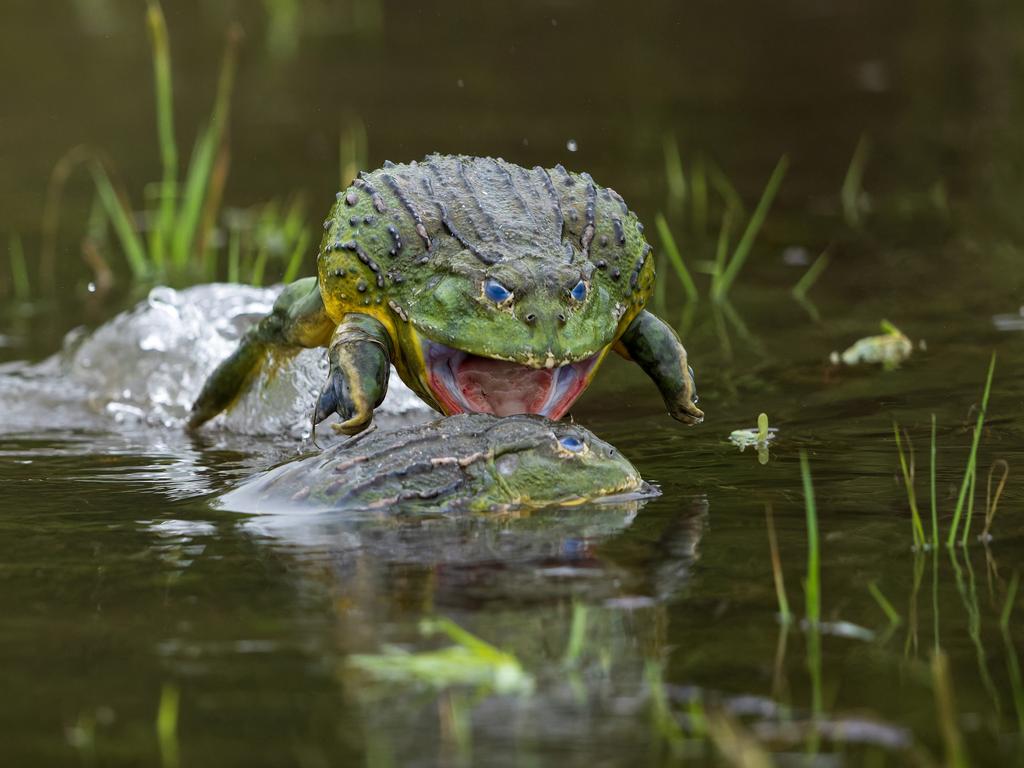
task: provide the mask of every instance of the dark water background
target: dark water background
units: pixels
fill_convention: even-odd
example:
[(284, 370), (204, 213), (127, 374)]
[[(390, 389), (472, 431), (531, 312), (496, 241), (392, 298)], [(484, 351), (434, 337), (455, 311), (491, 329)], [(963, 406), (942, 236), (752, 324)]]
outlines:
[[(653, 386), (629, 364), (610, 360), (573, 415), (622, 450), (663, 493), (631, 521), (571, 528), (551, 520), (499, 522), (454, 544), (430, 531), (364, 533), (362, 549), (331, 528), (273, 530), (209, 507), (208, 496), (294, 448), (290, 440), (195, 441), (175, 432), (126, 426), (70, 431), (40, 411), (38, 429), (0, 435), (0, 662), (5, 763), (13, 765), (174, 765), (175, 755), (159, 749), (154, 723), (162, 688), (180, 691), (180, 765), (530, 765), (715, 764), (726, 759), (686, 714), (697, 699), (716, 724), (724, 711), (788, 766), (807, 760), (814, 692), (811, 636), (797, 627), (779, 630), (764, 511), (773, 509), (790, 602), (801, 616), (806, 534), (797, 455), (808, 451), (821, 515), (823, 618), (872, 630), (874, 637), (822, 637), (820, 765), (904, 765), (946, 760), (929, 658), (937, 643), (949, 657), (957, 726), (973, 765), (1024, 765), (1024, 698), (1015, 664), (1023, 642), (1019, 604), (1005, 636), (998, 625), (1009, 582), (1024, 563), (1022, 416), (1024, 344), (1024, 6), (1000, 2), (836, 2), (411, 4), (392, 2), (174, 3), (167, 4), (182, 149), (210, 106), (226, 23), (237, 18), (246, 30), (231, 133), (232, 167), (225, 200), (242, 206), (301, 191), (311, 202), (311, 227), (338, 187), (338, 134), (355, 118), (367, 127), (370, 167), (435, 151), (499, 155), (523, 165), (565, 163), (620, 191), (652, 229), (656, 212), (667, 211), (692, 268), (710, 257), (712, 246), (692, 234), (668, 199), (662, 142), (674, 135), (687, 167), (698, 152), (718, 162), (751, 208), (780, 154), (792, 164), (755, 251), (731, 295), (731, 315), (703, 298), (686, 319), (679, 284), (663, 264), (666, 298), (658, 308), (685, 333), (708, 420), (689, 430), (665, 417)], [(127, 1), (46, 3), (8, 0), (0, 28), (0, 231), (21, 233), (29, 255), (39, 252), (41, 210), (52, 165), (70, 146), (83, 142), (106, 148), (129, 189), (158, 178), (149, 54), (141, 4)], [(915, 556), (891, 427), (894, 418), (907, 427), (918, 451), (918, 493), (926, 510), (927, 436), (932, 412), (939, 425), (938, 507), (944, 531), (955, 502), (990, 352), (999, 358), (979, 459), (978, 506), (990, 466), (1001, 458), (1011, 467), (991, 545)], [(531, 695), (370, 683), (345, 662), (395, 642), (416, 650), (445, 644), (420, 636), (420, 619), (443, 615), (517, 657), (536, 683)], [(40, 359), (75, 325), (100, 323), (131, 302), (126, 293), (96, 306), (82, 290), (89, 277), (75, 246), (93, 195), (84, 178), (70, 186), (62, 221), (57, 295), (25, 306), (4, 295), (1, 360)], [(884, 317), (927, 345), (897, 371), (831, 368), (828, 353), (876, 331)], [(861, 135), (870, 139), (862, 227), (843, 221), (839, 188)], [(780, 431), (766, 466), (726, 442), (731, 430), (752, 425), (761, 410)], [(826, 246), (832, 261), (811, 294), (818, 318), (791, 298), (790, 287)], [(893, 631), (867, 588), (875, 582), (904, 620)], [(574, 614), (587, 627), (576, 663), (564, 663)], [(687, 735), (680, 740), (658, 715), (659, 689)], [(486, 555), (488, 535), (506, 542)]]

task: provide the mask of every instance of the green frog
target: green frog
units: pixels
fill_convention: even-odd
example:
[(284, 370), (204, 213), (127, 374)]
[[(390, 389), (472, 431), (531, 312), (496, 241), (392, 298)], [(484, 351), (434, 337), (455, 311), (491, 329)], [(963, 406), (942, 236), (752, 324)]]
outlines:
[(272, 358), (304, 348), (327, 347), (330, 373), (314, 407), (314, 425), (337, 412), (336, 431), (352, 435), (365, 429), (385, 395), (392, 364), (404, 382), (432, 407), (443, 413), (537, 414), (557, 420), (567, 413), (611, 349), (640, 365), (659, 389), (671, 416), (688, 425), (703, 421), (685, 349), (671, 327), (645, 309), (655, 280), (654, 258), (638, 218), (616, 192), (564, 167), (527, 169), (496, 158), (433, 155), (418, 163), (392, 164), (361, 175), (338, 197), (325, 222), (316, 275), (286, 286), (271, 312), (244, 335), (237, 349), (210, 375), (192, 409), (189, 425), (195, 429), (232, 404), (256, 370)]
[(288, 462), (248, 481), (220, 498), (218, 507), (250, 513), (386, 510), (388, 514), (508, 511), (562, 505), (571, 506), (616, 496), (647, 496), (655, 493), (642, 479), (638, 471), (615, 448), (579, 426), (531, 415), (517, 415), (501, 418), (489, 414), (467, 413), (396, 430), (371, 430), (312, 456)]

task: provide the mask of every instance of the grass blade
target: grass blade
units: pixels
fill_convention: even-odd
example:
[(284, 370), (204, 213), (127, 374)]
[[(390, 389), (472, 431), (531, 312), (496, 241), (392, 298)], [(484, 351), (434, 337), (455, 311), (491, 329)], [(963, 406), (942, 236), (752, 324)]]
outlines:
[(100, 161), (95, 160), (88, 166), (96, 187), (97, 193), (120, 243), (131, 270), (136, 280), (143, 281), (152, 271), (144, 245), (132, 220), (131, 207), (116, 191), (106, 170)]
[(658, 213), (656, 217), (656, 224), (663, 247), (676, 272), (689, 301), (694, 302), (698, 300), (699, 296), (696, 286), (680, 254), (666, 220), (662, 214)]
[(891, 603), (880, 590), (875, 582), (868, 583), (868, 590), (886, 616), (891, 625), (895, 626), (902, 623), (902, 618)]
[(677, 142), (674, 137), (666, 135), (663, 140), (663, 148), (665, 164), (665, 173), (668, 190), (668, 200), (670, 205), (677, 213), (682, 211), (686, 198), (687, 186)]
[(936, 436), (936, 417), (934, 413), (931, 416), (930, 466), (930, 492), (932, 536), (932, 545), (934, 550), (938, 548), (939, 535), (937, 515), (936, 474), (936, 449), (937, 445)]
[(762, 226), (788, 168), (789, 161), (787, 156), (783, 155), (778, 162), (768, 181), (757, 206), (751, 216), (747, 226), (721, 278), (717, 283), (714, 298), (721, 299), (727, 294), (740, 271), (749, 254), (754, 241)]
[(806, 451), (800, 451), (800, 467), (805, 503), (808, 548), (807, 565), (807, 574), (805, 582), (806, 616), (809, 623), (816, 626), (820, 621), (820, 561), (817, 514), (813, 486)]
[(797, 282), (792, 289), (792, 295), (798, 299), (806, 297), (808, 291), (813, 286), (829, 264), (830, 258), (827, 251), (823, 251), (819, 256), (811, 265)]
[(156, 106), (157, 129), (163, 173), (161, 185), (159, 213), (150, 238), (150, 254), (157, 270), (163, 269), (165, 249), (169, 245), (174, 226), (178, 164), (178, 156), (173, 117), (173, 98), (170, 51), (166, 23), (160, 4), (157, 0), (148, 0), (147, 20), (152, 49)]
[(1005, 632), (1009, 630), (1009, 623), (1012, 612), (1014, 606), (1019, 585), (1019, 573), (1015, 573), (1010, 583), (1000, 618), (1000, 627)]
[(284, 283), (290, 283), (296, 279), (302, 266), (303, 258), (309, 245), (310, 239), (310, 233), (304, 230), (299, 236), (288, 262), (283, 278)]
[(726, 266), (727, 253), (731, 234), (732, 222), (735, 208), (728, 208), (723, 215), (721, 226), (716, 246), (715, 265), (714, 271), (712, 277), (712, 294), (714, 295), (717, 291), (717, 287), (724, 273)]
[(693, 230), (697, 237), (702, 238), (706, 235), (708, 215), (708, 197), (706, 167), (703, 155), (698, 153), (694, 159), (691, 172), (692, 222)]
[[(990, 529), (995, 517), (998, 504), (1009, 476), (1009, 464), (1003, 459), (998, 459), (989, 470), (987, 489), (986, 503), (985, 524), (981, 536), (982, 540), (987, 541), (991, 539)], [(1002, 467), (1003, 473), (996, 490), (994, 498), (992, 492), (992, 481), (994, 472), (997, 467)]]
[(967, 546), (973, 516), (977, 475), (977, 468), (976, 465), (970, 473), (970, 484), (967, 499), (967, 507), (964, 522), (963, 532), (961, 538), (961, 546)]
[(217, 94), (209, 123), (200, 133), (193, 151), (182, 197), (178, 220), (175, 225), (173, 248), (175, 267), (180, 270), (184, 268), (196, 242), (196, 234), (204, 201), (207, 197), (214, 164), (219, 148), (225, 137), (230, 113), (230, 104), (236, 70), (241, 31), (236, 25), (229, 29), (218, 85)]
[(916, 493), (914, 485), (914, 458), (913, 447), (907, 436), (907, 441), (910, 457), (909, 466), (905, 455), (898, 426), (894, 421), (893, 430), (897, 447), (901, 470), (912, 516), (912, 531), (915, 548), (923, 548), (926, 541), (916, 499)]
[(241, 237), (239, 230), (232, 226), (229, 231), (227, 281), (230, 283), (239, 283), (241, 278), (240, 271)]
[(938, 713), (939, 729), (944, 742), (946, 755), (946, 765), (950, 768), (967, 768), (968, 762), (964, 749), (961, 734), (957, 725), (957, 718), (947, 655), (938, 649), (932, 658), (931, 669)]
[(946, 545), (950, 547), (954, 546), (965, 499), (972, 482), (972, 476), (976, 471), (976, 456), (987, 408), (996, 361), (996, 355), (993, 351), (991, 358), (981, 404), (977, 419), (965, 474), (958, 497), (951, 528), (948, 535)]
[(792, 614), (789, 606), (784, 583), (783, 574), (774, 524), (771, 505), (766, 505), (765, 510), (773, 578), (779, 610), (780, 620), (783, 625), (788, 625), (792, 619)]
[(727, 209), (742, 215), (745, 211), (742, 199), (735, 187), (726, 175), (712, 158), (708, 157), (706, 160), (709, 180), (712, 188), (716, 191), (723, 201)]
[(866, 135), (862, 135), (856, 146), (843, 182), (840, 193), (844, 219), (851, 228), (858, 228), (860, 224), (860, 202), (863, 191), (863, 178), (870, 147), (870, 143)]
[(11, 234), (9, 242), (9, 248), (10, 266), (13, 292), (16, 299), (23, 302), (31, 300), (31, 289), (26, 260), (22, 240), (18, 234)]
[(162, 768), (177, 768), (180, 764), (180, 758), (178, 736), (178, 724), (180, 701), (180, 694), (177, 686), (166, 684), (162, 687), (155, 724), (160, 752)]

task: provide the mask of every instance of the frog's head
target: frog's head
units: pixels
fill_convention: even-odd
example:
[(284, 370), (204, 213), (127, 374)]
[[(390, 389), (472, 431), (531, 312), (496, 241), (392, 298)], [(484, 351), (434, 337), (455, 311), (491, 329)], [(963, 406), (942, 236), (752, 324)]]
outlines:
[(656, 493), (642, 478), (634, 466), (612, 446), (579, 426), (551, 421), (532, 415), (522, 415), (499, 420), (489, 432), (488, 441), (494, 456), (494, 470), (498, 475), (497, 491), (502, 501), (527, 506), (572, 505), (609, 497), (628, 495), (641, 496)]
[[(422, 368), (420, 379), (443, 411), (449, 414), (469, 411), (499, 414), (534, 413), (558, 420), (586, 387), (607, 350), (642, 307), (643, 301), (622, 293), (630, 275), (622, 275), (618, 282), (577, 253), (575, 258), (526, 258), (498, 260), (487, 266), (471, 256), (452, 259), (447, 269), (434, 273), (409, 302), (406, 332), (415, 338), (403, 347), (416, 349)], [(649, 259), (644, 269), (653, 270)]]

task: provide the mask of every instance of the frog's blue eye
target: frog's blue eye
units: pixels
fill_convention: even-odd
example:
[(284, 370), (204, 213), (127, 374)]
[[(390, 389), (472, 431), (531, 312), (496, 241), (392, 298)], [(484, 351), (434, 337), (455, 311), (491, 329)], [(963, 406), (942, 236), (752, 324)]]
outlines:
[(567, 450), (575, 453), (583, 450), (584, 445), (583, 441), (576, 437), (571, 436), (567, 436), (560, 439), (559, 442), (562, 447)]
[(489, 278), (484, 285), (484, 291), (487, 298), (497, 303), (501, 303), (506, 301), (512, 296), (512, 292), (495, 280)]
[(587, 292), (587, 287), (584, 281), (580, 280), (570, 291), (570, 295), (574, 301), (581, 302), (586, 298)]

